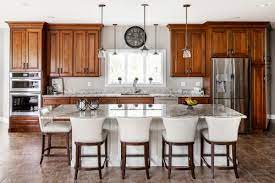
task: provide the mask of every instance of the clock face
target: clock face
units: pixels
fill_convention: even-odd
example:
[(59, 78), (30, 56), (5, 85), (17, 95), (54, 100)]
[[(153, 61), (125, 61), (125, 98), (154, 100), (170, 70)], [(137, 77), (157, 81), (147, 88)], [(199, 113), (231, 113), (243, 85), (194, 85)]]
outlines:
[(137, 26), (133, 26), (126, 30), (125, 35), (124, 33), (124, 38), (127, 45), (132, 48), (139, 48), (145, 44), (146, 40), (146, 34), (142, 28)]

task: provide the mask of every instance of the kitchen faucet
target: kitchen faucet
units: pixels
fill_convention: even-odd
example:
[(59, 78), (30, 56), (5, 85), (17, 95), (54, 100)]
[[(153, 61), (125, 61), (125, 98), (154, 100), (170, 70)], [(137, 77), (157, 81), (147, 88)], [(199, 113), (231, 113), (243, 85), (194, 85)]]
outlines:
[(137, 86), (138, 78), (136, 77), (133, 82), (134, 93), (140, 93), (141, 91), (141, 89), (137, 89)]

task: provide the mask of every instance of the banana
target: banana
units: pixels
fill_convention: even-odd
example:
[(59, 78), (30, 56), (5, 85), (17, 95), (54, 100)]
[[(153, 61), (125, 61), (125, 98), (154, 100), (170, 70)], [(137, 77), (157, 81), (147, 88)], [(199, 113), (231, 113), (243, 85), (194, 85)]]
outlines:
[(185, 99), (185, 100), (187, 104), (188, 105), (192, 106), (197, 105), (198, 102), (195, 100), (193, 100), (189, 97)]

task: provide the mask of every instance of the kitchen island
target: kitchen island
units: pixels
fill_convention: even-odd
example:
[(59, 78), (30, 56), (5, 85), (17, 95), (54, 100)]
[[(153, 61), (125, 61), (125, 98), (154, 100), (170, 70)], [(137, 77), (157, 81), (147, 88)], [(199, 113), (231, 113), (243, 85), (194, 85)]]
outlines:
[[(75, 105), (61, 105), (55, 108), (49, 113), (40, 118), (53, 120), (58, 119), (68, 120), (69, 121), (70, 117), (81, 117), (86, 118), (105, 117), (106, 119), (103, 128), (109, 130), (108, 143), (108, 151), (110, 166), (120, 166), (120, 146), (118, 124), (115, 118), (122, 117), (153, 117), (150, 130), (150, 148), (151, 164), (154, 166), (161, 166), (161, 146), (162, 132), (164, 128), (162, 121), (162, 117), (179, 117), (198, 116), (199, 118), (194, 148), (194, 157), (195, 165), (199, 165), (200, 159), (200, 138), (199, 131), (203, 128), (208, 127), (204, 119), (204, 118), (208, 116), (230, 117), (237, 116), (242, 118), (246, 118), (246, 116), (236, 111), (222, 105), (204, 104), (200, 104), (191, 109), (187, 109), (187, 106), (178, 104), (169, 105), (163, 104), (110, 104), (106, 105), (100, 105), (98, 109), (94, 111), (89, 110), (85, 111), (78, 111)], [(83, 166), (94, 166), (97, 162), (95, 158), (83, 158)], [(142, 165), (143, 161), (139, 158), (127, 158), (127, 164), (131, 165), (133, 164), (138, 165)], [(187, 158), (173, 158), (173, 165), (187, 164)], [(143, 151), (141, 147), (130, 147), (127, 152), (136, 154)], [(215, 163), (219, 166), (227, 162), (224, 157), (220, 157), (215, 159)], [(183, 147), (176, 147), (172, 149), (174, 153), (186, 153), (186, 149)], [(74, 139), (72, 137), (72, 166), (74, 165), (75, 155)], [(85, 148), (83, 153), (94, 153), (96, 149), (89, 147)], [(225, 147), (216, 147), (216, 152), (225, 152)], [(209, 152), (209, 146), (205, 145), (206, 152)]]

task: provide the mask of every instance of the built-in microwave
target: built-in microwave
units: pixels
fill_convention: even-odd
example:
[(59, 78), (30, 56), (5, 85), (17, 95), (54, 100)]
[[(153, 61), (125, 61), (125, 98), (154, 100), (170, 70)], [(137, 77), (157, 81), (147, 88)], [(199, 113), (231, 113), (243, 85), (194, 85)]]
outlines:
[(29, 93), (14, 92), (10, 93), (10, 115), (37, 115), (39, 114), (38, 111), (41, 106), (41, 94), (39, 93)]
[(25, 92), (23, 91), (30, 92), (41, 92), (41, 73), (39, 72), (28, 72), (24, 73), (18, 72), (11, 72), (10, 75), (10, 91), (13, 92)]

